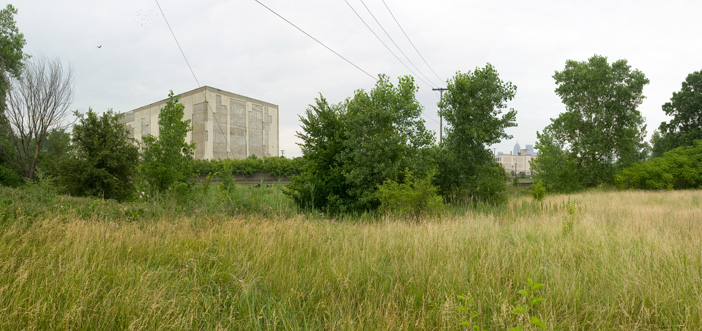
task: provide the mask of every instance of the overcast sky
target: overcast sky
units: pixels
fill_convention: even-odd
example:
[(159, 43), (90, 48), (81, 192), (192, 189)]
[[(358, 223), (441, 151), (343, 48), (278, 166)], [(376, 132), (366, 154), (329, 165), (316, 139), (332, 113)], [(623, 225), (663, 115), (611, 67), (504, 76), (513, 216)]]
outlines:
[[(492, 147), (507, 153), (517, 141), (522, 145), (535, 143), (536, 134), (565, 109), (554, 91), (553, 71), (563, 69), (566, 59), (584, 61), (595, 54), (607, 56), (610, 61), (626, 58), (631, 66), (642, 71), (652, 81), (644, 89), (645, 100), (640, 109), (648, 124), (648, 136), (666, 118), (660, 107), (680, 88), (687, 74), (702, 69), (702, 29), (698, 17), (702, 10), (702, 1), (469, 1), (463, 0), (447, 1), (384, 0), (388, 7), (436, 75), (425, 64), (406, 39), (381, 0), (364, 0), (365, 4), (416, 67), (426, 76), (415, 77), (420, 88), (417, 96), (424, 109), (427, 126), (438, 133), (437, 94), (430, 88), (442, 86), (457, 72), (493, 64), (503, 79), (517, 85), (517, 94), (509, 106), (517, 111), (518, 127), (507, 130), (515, 137)], [(299, 117), (321, 92), (330, 102), (340, 102), (358, 89), (371, 90), (375, 81), (300, 32), (253, 0), (158, 0), (200, 83), (280, 105), (280, 147), (288, 157), (301, 155), (294, 132), (299, 131)], [(99, 112), (109, 109), (124, 112), (166, 98), (169, 90), (179, 93), (195, 89), (197, 85), (154, 0), (95, 1), (91, 0), (22, 0), (10, 2), (18, 9), (17, 24), (27, 41), (25, 53), (59, 58), (72, 65), (75, 77), (74, 109), (85, 111), (90, 107)], [(372, 75), (384, 73), (396, 83), (399, 76), (411, 74), (375, 37), (343, 0), (259, 0), (269, 7)], [(360, 0), (347, 1), (412, 70), (417, 72), (379, 28)]]

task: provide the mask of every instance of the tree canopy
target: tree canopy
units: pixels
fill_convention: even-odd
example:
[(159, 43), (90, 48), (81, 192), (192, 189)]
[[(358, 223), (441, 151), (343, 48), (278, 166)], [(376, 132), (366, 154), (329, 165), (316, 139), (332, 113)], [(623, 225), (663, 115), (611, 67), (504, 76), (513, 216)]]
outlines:
[(289, 185), (288, 193), (299, 205), (336, 213), (341, 212), (374, 210), (381, 204), (376, 193), (379, 186), (389, 179), (402, 182), (405, 169), (423, 177), (429, 172), (431, 165), (430, 149), (434, 141), (432, 133), (426, 129), (421, 118), (422, 108), (415, 96), (417, 89), (411, 77), (401, 77), (396, 87), (389, 81), (388, 77), (381, 75), (372, 91), (357, 90), (352, 98), (338, 104), (329, 104), (322, 95), (306, 110), (306, 114), (300, 117), (303, 130), (296, 135), (302, 140), (301, 147), (306, 163), (306, 170)]
[(488, 150), (488, 146), (497, 143), (502, 139), (511, 137), (505, 132), (506, 128), (516, 126), (516, 111), (512, 109), (507, 110), (507, 103), (515, 97), (516, 87), (512, 83), (501, 80), (496, 70), (490, 63), (483, 67), (465, 73), (459, 72), (448, 82), (447, 90), (440, 103), (440, 115), (447, 119), (446, 137), (439, 156), (439, 173), (436, 180), (443, 196), (455, 198), (499, 202), (504, 189), (504, 178), (502, 166), (495, 162), (493, 154)]
[(23, 52), (23, 48), (26, 43), (23, 34), (18, 31), (14, 17), (17, 13), (17, 9), (8, 3), (5, 9), (0, 10), (0, 75), (3, 77), (0, 80), (0, 114), (5, 109), (5, 99), (8, 87), (7, 82), (8, 75), (15, 78), (19, 78), (23, 68), (23, 62), (25, 55)]
[(59, 181), (70, 194), (81, 196), (94, 196), (109, 199), (126, 200), (133, 196), (135, 189), (135, 177), (137, 168), (139, 152), (138, 148), (129, 137), (126, 127), (119, 122), (120, 115), (110, 110), (99, 116), (90, 109), (86, 114), (76, 113), (78, 122), (73, 129), (72, 145), (73, 149), (69, 157), (64, 159), (60, 164)]
[[(595, 186), (605, 183), (613, 183), (616, 170), (626, 167), (642, 159), (646, 150), (646, 145), (643, 140), (645, 133), (644, 119), (637, 108), (644, 99), (643, 88), (649, 81), (641, 71), (631, 68), (625, 60), (618, 60), (610, 64), (604, 56), (595, 55), (588, 60), (580, 62), (568, 60), (564, 69), (555, 73), (553, 77), (557, 85), (556, 92), (567, 108), (545, 128), (542, 137), (548, 137), (549, 141), (539, 141), (540, 146), (551, 144), (559, 146), (566, 155), (574, 161), (580, 184), (585, 187)], [(537, 175), (543, 179), (552, 178), (547, 172), (560, 170), (543, 161), (551, 157), (541, 152), (534, 162)]]
[(662, 156), (665, 151), (682, 146), (689, 146), (693, 145), (695, 140), (702, 139), (702, 71), (698, 71), (689, 74), (683, 82), (680, 91), (674, 92), (669, 102), (665, 103), (662, 108), (666, 115), (673, 117), (669, 122), (662, 122), (659, 127), (659, 134), (652, 139), (654, 156)]
[(143, 146), (141, 173), (149, 188), (154, 192), (164, 192), (179, 182), (185, 184), (192, 174), (191, 161), (195, 145), (185, 141), (188, 132), (192, 130), (189, 120), (183, 120), (184, 114), (184, 106), (179, 102), (179, 98), (170, 91), (167, 103), (159, 113), (159, 136), (148, 135), (143, 138)]

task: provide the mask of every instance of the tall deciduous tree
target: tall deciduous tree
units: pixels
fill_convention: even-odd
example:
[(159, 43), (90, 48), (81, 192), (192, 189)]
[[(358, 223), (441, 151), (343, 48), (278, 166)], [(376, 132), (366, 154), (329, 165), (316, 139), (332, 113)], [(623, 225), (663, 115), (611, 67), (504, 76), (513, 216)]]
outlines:
[(670, 121), (661, 123), (659, 129), (659, 135), (654, 136), (653, 142), (654, 156), (662, 156), (665, 151), (682, 146), (692, 146), (697, 139), (702, 139), (702, 71), (697, 71), (688, 75), (683, 83), (680, 91), (674, 93), (669, 102), (665, 103), (662, 107), (665, 114), (673, 117)]
[[(582, 186), (587, 187), (613, 182), (616, 170), (629, 166), (642, 158), (646, 148), (644, 141), (645, 129), (644, 119), (637, 108), (644, 100), (643, 88), (649, 81), (641, 71), (631, 68), (625, 60), (618, 60), (610, 64), (604, 56), (595, 55), (587, 61), (580, 62), (568, 60), (564, 69), (555, 73), (553, 77), (558, 85), (555, 91), (561, 98), (567, 110), (556, 118), (545, 128), (543, 136), (553, 140), (555, 144), (562, 147), (565, 152), (577, 165), (578, 175)], [(542, 164), (537, 167), (539, 172), (560, 171), (560, 169), (546, 167)], [(541, 152), (536, 161), (538, 166), (540, 157), (550, 157)], [(544, 178), (554, 177), (543, 174)], [(544, 140), (541, 145), (548, 144)]]
[(22, 33), (18, 31), (14, 18), (18, 11), (12, 5), (8, 4), (4, 9), (0, 10), (0, 183), (7, 182), (18, 183), (17, 179), (19, 175), (16, 160), (16, 155), (15, 150), (12, 146), (11, 136), (15, 134), (4, 115), (6, 107), (6, 97), (10, 78), (19, 78), (22, 69), (25, 56), (23, 52), (23, 48), (26, 42)]
[(143, 138), (143, 162), (141, 168), (142, 176), (152, 191), (164, 192), (179, 182), (185, 184), (192, 174), (191, 163), (195, 144), (185, 142), (187, 133), (192, 130), (189, 120), (183, 120), (184, 114), (184, 107), (179, 101), (179, 97), (174, 95), (171, 90), (166, 106), (159, 112), (159, 137), (149, 135)]
[(109, 199), (126, 200), (133, 196), (135, 189), (134, 178), (137, 172), (137, 164), (139, 156), (139, 149), (132, 141), (125, 126), (119, 122), (120, 115), (110, 110), (99, 116), (91, 109), (85, 114), (76, 113), (78, 122), (73, 129), (72, 145), (73, 149), (69, 156), (60, 162), (59, 170), (59, 181), (70, 194), (81, 196), (94, 196)]
[(10, 129), (5, 133), (14, 148), (16, 164), (26, 178), (33, 179), (37, 162), (44, 143), (51, 129), (60, 127), (68, 114), (73, 98), (73, 91), (72, 70), (64, 68), (60, 60), (56, 59), (51, 60), (39, 57), (27, 62), (23, 71), (18, 79), (10, 79), (10, 87), (7, 100), (8, 107), (2, 115)]
[(430, 148), (435, 138), (425, 127), (421, 118), (422, 108), (415, 96), (417, 89), (411, 77), (401, 77), (396, 87), (382, 74), (375, 87), (369, 92), (358, 90), (353, 97), (338, 105), (330, 105), (322, 96), (307, 109), (306, 116), (301, 116), (302, 132), (298, 133), (304, 158), (308, 161), (305, 172), (293, 180), (287, 192), (299, 205), (332, 212), (362, 211), (375, 209), (381, 204), (377, 196), (378, 187), (388, 179), (403, 183), (405, 169), (421, 178), (429, 173), (431, 166)]
[(502, 200), (505, 187), (504, 180), (504, 170), (496, 162), (492, 153), (488, 150), (488, 146), (510, 136), (505, 132), (506, 128), (516, 126), (516, 111), (512, 109), (507, 110), (507, 102), (514, 98), (517, 87), (500, 79), (498, 73), (490, 63), (483, 67), (465, 73), (459, 72), (448, 82), (447, 90), (440, 103), (440, 115), (444, 117), (447, 123), (446, 136), (439, 158), (439, 173), (436, 180), (443, 196), (461, 200), (470, 199), (495, 203)]
[(20, 34), (13, 16), (17, 14), (17, 10), (10, 3), (4, 9), (0, 10), (0, 75), (3, 79), (0, 79), (0, 113), (2, 113), (6, 106), (5, 100), (10, 77), (19, 78), (23, 67), (23, 61), (25, 56), (22, 50), (26, 42), (22, 33)]

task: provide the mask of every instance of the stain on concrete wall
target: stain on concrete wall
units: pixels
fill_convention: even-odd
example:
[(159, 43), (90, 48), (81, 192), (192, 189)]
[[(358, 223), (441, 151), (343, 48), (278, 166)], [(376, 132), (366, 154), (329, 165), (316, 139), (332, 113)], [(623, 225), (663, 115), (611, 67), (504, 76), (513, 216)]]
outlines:
[(249, 114), (248, 120), (249, 122), (249, 130), (248, 134), (249, 142), (249, 155), (253, 154), (260, 157), (264, 155), (263, 152), (263, 107), (258, 104), (252, 104), (252, 108)]
[(206, 144), (207, 138), (206, 123), (208, 119), (207, 103), (206, 101), (201, 103), (195, 104), (193, 105), (192, 120), (191, 124), (193, 128), (192, 133), (192, 141), (195, 142), (196, 147), (194, 153), (194, 157), (198, 159), (204, 158), (205, 154)]
[(233, 157), (240, 159), (247, 158), (246, 149), (246, 102), (244, 101), (230, 98), (230, 141)]
[(221, 95), (216, 95), (216, 111), (214, 114), (215, 121), (213, 124), (213, 156), (214, 159), (224, 159), (228, 158), (227, 137), (227, 106), (223, 104)]

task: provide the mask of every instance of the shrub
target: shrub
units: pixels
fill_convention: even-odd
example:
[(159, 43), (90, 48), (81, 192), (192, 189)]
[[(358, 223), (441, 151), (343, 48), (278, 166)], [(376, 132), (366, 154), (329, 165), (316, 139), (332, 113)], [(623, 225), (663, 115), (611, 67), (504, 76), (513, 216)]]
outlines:
[(416, 179), (411, 172), (407, 171), (405, 173), (404, 183), (399, 183), (395, 181), (388, 179), (383, 184), (378, 186), (378, 190), (377, 195), (381, 203), (381, 211), (385, 213), (403, 217), (412, 217), (416, 219), (426, 216), (434, 216), (441, 215), (444, 210), (443, 198), (437, 194), (437, 188), (431, 184), (432, 178), (432, 174), (420, 179)]
[(540, 181), (536, 181), (538, 182), (533, 183), (530, 191), (533, 198), (538, 201), (542, 201), (545, 196), (546, 192), (546, 188), (544, 184)]
[(702, 187), (702, 140), (696, 140), (694, 146), (687, 146), (676, 148), (664, 153), (661, 157), (654, 158), (646, 162), (640, 163), (621, 171), (616, 177), (616, 183), (621, 188), (628, 188), (654, 190), (667, 189), (692, 189)]
[(59, 183), (71, 194), (79, 196), (93, 196), (109, 199), (126, 200), (132, 197), (136, 191), (133, 177), (136, 172), (139, 153), (138, 148), (132, 142), (124, 125), (119, 122), (120, 114), (108, 111), (99, 116), (90, 108), (86, 114), (75, 113), (79, 122), (73, 129), (73, 153), (60, 162), (58, 176)]
[(19, 186), (21, 179), (20, 175), (14, 170), (4, 166), (0, 165), (0, 185), (4, 186), (15, 187)]

